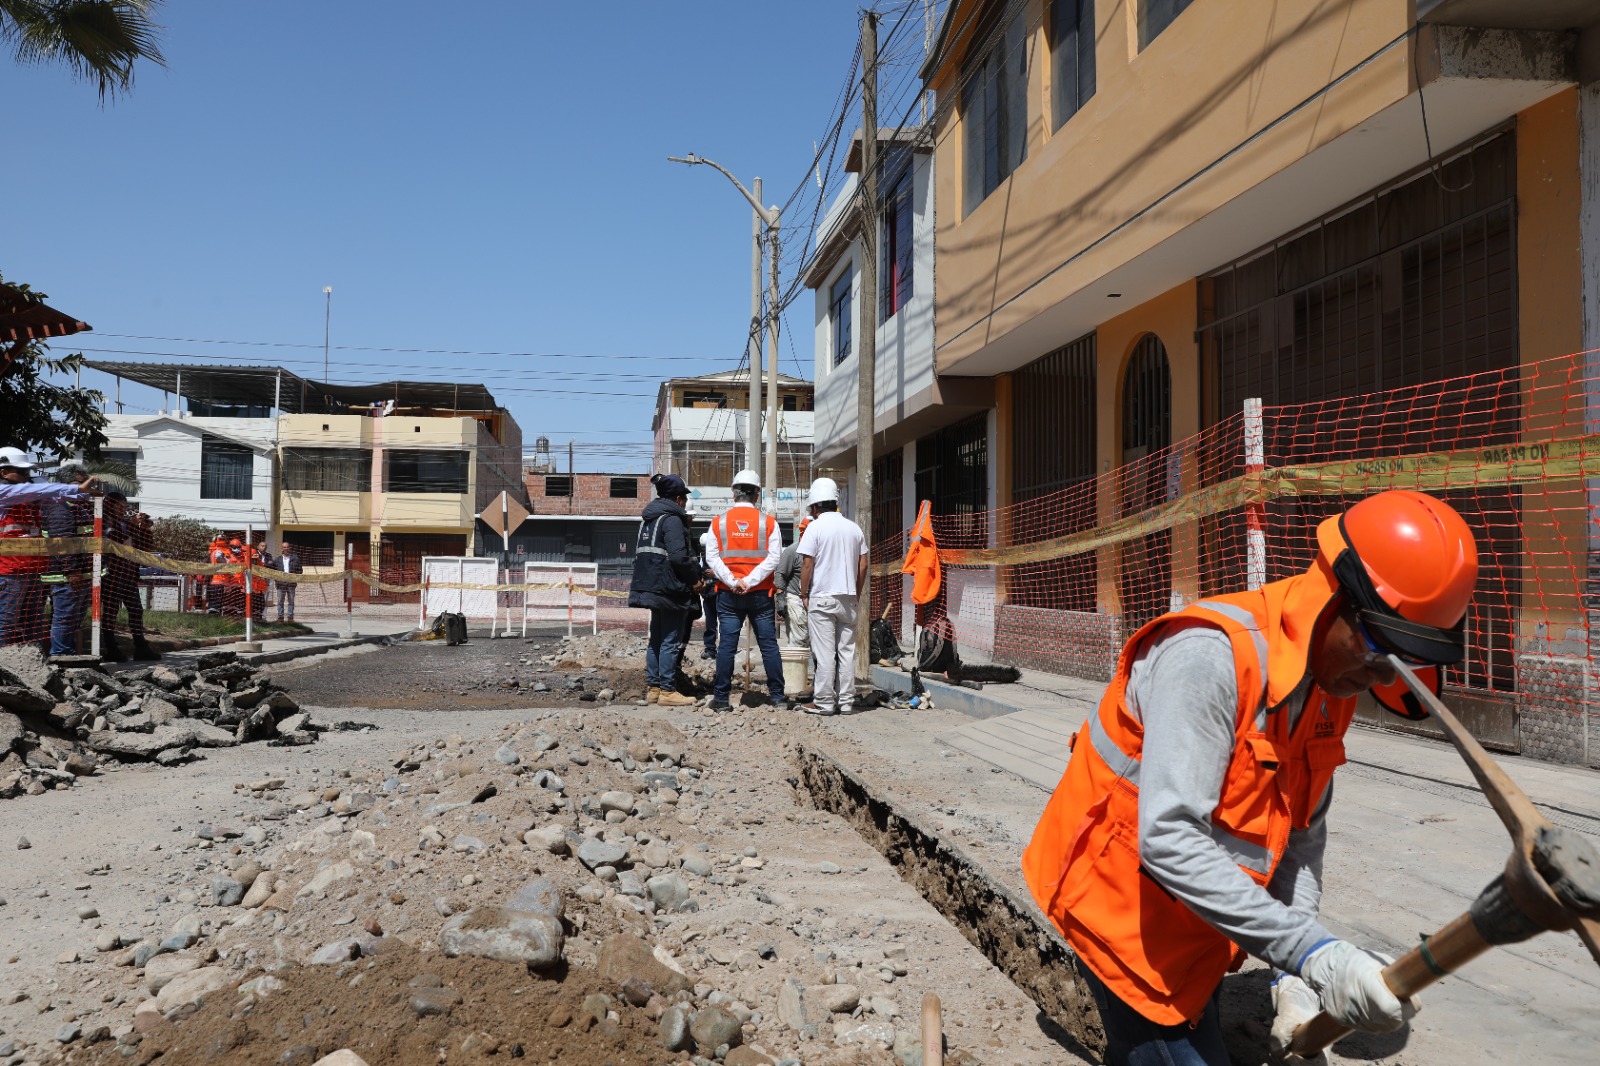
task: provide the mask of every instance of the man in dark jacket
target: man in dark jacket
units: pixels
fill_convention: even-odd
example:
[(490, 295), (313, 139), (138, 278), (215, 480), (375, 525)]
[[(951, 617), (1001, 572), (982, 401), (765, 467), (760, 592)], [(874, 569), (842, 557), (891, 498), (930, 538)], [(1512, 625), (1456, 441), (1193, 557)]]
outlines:
[(674, 684), (683, 652), (685, 623), (701, 572), (699, 560), (689, 538), (690, 518), (685, 508), (689, 493), (686, 483), (678, 475), (658, 474), (651, 478), (659, 496), (644, 509), (637, 544), (628, 606), (650, 609), (649, 639), (646, 663), (648, 702), (671, 706), (693, 705), (695, 699), (677, 692)]

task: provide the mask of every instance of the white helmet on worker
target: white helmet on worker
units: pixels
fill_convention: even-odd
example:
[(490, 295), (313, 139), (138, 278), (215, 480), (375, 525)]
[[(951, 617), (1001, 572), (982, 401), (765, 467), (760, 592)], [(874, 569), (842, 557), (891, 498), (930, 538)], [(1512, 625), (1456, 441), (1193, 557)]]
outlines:
[(732, 486), (748, 486), (758, 490), (761, 488), (760, 478), (755, 470), (747, 468), (739, 471), (732, 480)]
[(8, 467), (21, 470), (30, 470), (37, 465), (33, 456), (25, 450), (13, 447), (0, 448), (0, 467)]
[(832, 478), (822, 477), (814, 480), (810, 487), (807, 500), (808, 506), (826, 502), (832, 502), (837, 503), (839, 499), (839, 488)]

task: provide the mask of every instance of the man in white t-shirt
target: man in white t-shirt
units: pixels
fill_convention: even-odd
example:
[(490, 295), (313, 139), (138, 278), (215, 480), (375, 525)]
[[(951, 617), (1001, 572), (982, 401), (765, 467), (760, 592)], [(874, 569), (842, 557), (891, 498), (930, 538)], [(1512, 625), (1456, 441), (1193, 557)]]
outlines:
[(830, 478), (819, 478), (812, 483), (807, 501), (812, 519), (799, 544), (802, 567), (799, 595), (806, 607), (812, 652), (816, 665), (812, 703), (802, 707), (808, 713), (824, 715), (851, 714), (855, 691), (855, 633), (860, 590), (866, 585), (870, 552), (861, 528), (838, 512), (838, 485)]

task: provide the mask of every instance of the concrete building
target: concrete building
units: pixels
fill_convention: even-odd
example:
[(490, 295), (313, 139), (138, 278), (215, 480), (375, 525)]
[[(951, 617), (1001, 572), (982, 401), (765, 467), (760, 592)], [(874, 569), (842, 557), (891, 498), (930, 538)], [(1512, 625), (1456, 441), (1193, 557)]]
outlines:
[[(135, 460), (142, 480), (173, 494), (172, 508), (197, 496), (199, 507), (183, 512), (218, 526), (248, 510), (257, 525), (272, 529), (271, 542), (292, 541), (309, 565), (351, 564), (405, 580), (425, 555), (464, 555), (473, 550), (476, 514), (506, 489), (522, 499), (520, 426), (483, 386), (474, 384), (399, 382), (352, 386), (313, 382), (276, 367), (204, 367), (98, 362), (89, 366), (176, 396), (171, 415), (147, 420), (118, 415), (115, 426), (129, 425), (128, 434), (111, 438), (113, 456)], [(145, 508), (155, 515), (153, 488), (145, 489)], [(243, 493), (248, 481), (248, 503), (218, 493)], [(248, 477), (242, 450), (251, 449)], [(357, 597), (366, 596), (366, 586), (357, 583)]]
[[(660, 384), (652, 425), (656, 472), (679, 473), (692, 489), (689, 511), (698, 518), (721, 513), (731, 503), (731, 477), (742, 468), (765, 469), (761, 456), (750, 462), (745, 455), (748, 377), (742, 370), (696, 377), (671, 379)], [(780, 373), (778, 412), (778, 484), (776, 488), (776, 514), (786, 521), (796, 517), (811, 475), (814, 426), (814, 390), (811, 382)]]
[(525, 470), (524, 479), (529, 515), (504, 539), (480, 525), (479, 555), (501, 557), (504, 565), (512, 566), (531, 561), (596, 563), (602, 579), (630, 579), (640, 514), (654, 494), (648, 475), (593, 473), (562, 474)]
[[(936, 230), (935, 369), (938, 383), (986, 380), (994, 392), (985, 420), (952, 407), (932, 443), (941, 460), (915, 455), (937, 514), (996, 509), (1053, 495), (1235, 417), (1248, 397), (1273, 405), (1310, 402), (1514, 367), (1600, 345), (1600, 5), (1582, 0), (1173, 0), (952, 0), (922, 75), (941, 102), (933, 135)], [(995, 647), (1026, 655), (1025, 633), (1055, 632), (1086, 660), (1106, 661), (1130, 625), (1206, 593), (1197, 533), (1177, 531), (1137, 552), (1106, 550), (1079, 558), (1088, 574), (1044, 583), (1028, 603), (995, 579), (971, 601)], [(1529, 753), (1570, 755), (1587, 716), (1543, 706), (1529, 678), (1554, 670), (1566, 691), (1590, 692), (1586, 613), (1575, 595), (1475, 621), (1501, 661), (1462, 675), (1480, 735)], [(1204, 484), (1193, 463), (1060, 517), (1061, 535), (1093, 527)], [(1551, 536), (1587, 546), (1592, 528), (1519, 531), (1496, 551), (1517, 562)], [(1483, 442), (1517, 439), (1515, 416)], [(1005, 530), (971, 529), (976, 544), (1002, 541)]]

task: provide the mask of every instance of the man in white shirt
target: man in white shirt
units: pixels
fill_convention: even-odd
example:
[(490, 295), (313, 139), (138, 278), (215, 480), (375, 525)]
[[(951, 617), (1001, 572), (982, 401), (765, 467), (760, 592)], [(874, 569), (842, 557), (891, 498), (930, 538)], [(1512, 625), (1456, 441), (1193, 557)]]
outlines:
[(851, 714), (855, 691), (855, 633), (860, 591), (867, 582), (870, 552), (861, 528), (838, 512), (838, 485), (830, 478), (819, 478), (813, 482), (807, 499), (812, 520), (800, 541), (799, 553), (803, 561), (799, 593), (806, 610), (816, 668), (813, 702), (802, 708), (808, 713), (824, 715)]

